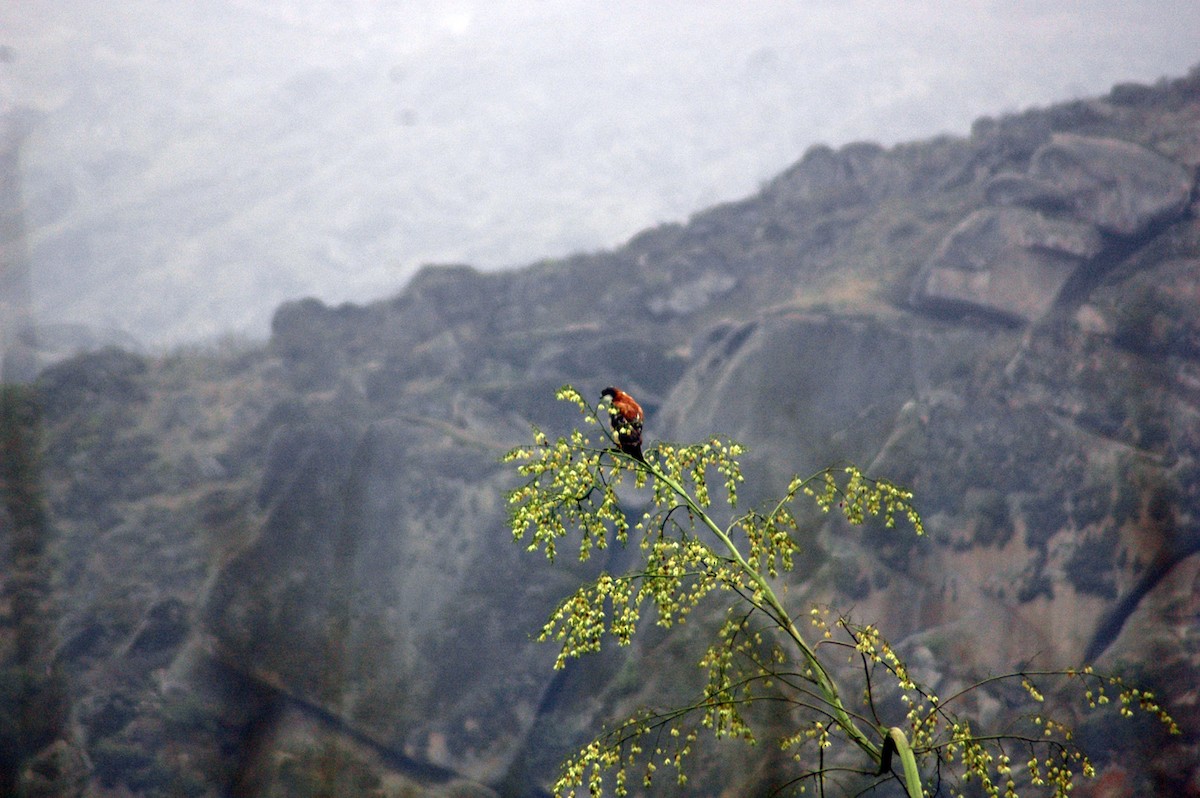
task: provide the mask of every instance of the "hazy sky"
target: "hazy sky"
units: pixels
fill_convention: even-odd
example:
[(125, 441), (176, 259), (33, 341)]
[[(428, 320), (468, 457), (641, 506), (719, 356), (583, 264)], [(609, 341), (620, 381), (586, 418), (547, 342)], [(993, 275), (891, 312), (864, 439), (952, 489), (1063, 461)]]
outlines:
[(618, 245), (642, 228), (746, 195), (817, 144), (869, 139), (888, 144), (944, 133), (967, 135), (973, 119), (1108, 91), (1113, 83), (1180, 76), (1200, 60), (1200, 3), (1195, 0), (1046, 0), (703, 2), (546, 0), (273, 2), (266, 0), (112, 0), (14, 0), (0, 5), (0, 98), (41, 114), (25, 145), (22, 171), (38, 319), (120, 328), (150, 343), (184, 341), (235, 329), (260, 336), (279, 301), (311, 294), (331, 302), (392, 295), (423, 262), (466, 262), (489, 269)]

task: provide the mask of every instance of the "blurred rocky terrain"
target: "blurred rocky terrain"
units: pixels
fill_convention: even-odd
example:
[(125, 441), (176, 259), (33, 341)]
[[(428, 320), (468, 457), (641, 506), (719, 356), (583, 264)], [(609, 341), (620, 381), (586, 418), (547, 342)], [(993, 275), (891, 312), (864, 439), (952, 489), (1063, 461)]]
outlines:
[[(537, 426), (564, 432), (577, 418), (552, 397), (567, 382), (591, 396), (616, 383), (643, 401), (650, 441), (728, 434), (749, 445), (746, 501), (766, 501), (795, 473), (848, 459), (914, 488), (930, 536), (814, 522), (789, 593), (796, 602), (830, 601), (880, 625), (936, 690), (1029, 662), (1047, 666), (1093, 661), (1121, 669), (1158, 691), (1185, 731), (1169, 740), (1145, 725), (1082, 723), (1083, 738), (1121, 795), (1200, 795), (1200, 222), (1196, 186), (1200, 154), (1200, 70), (1176, 81), (1117, 87), (1101, 98), (977, 122), (969, 136), (885, 147), (816, 148), (754, 195), (642, 233), (620, 248), (486, 275), (466, 266), (427, 267), (394, 299), (361, 306), (299, 301), (278, 308), (267, 346), (233, 344), (151, 358), (112, 347), (64, 361), (3, 394), (0, 614), (0, 794), (120, 796), (539, 796), (559, 759), (614, 714), (656, 697), (685, 695), (695, 677), (696, 628), (667, 636), (652, 628), (631, 648), (552, 672), (553, 650), (531, 639), (559, 598), (601, 564), (548, 566), (511, 542), (502, 495), (514, 478), (497, 458)], [(691, 794), (768, 795), (778, 754), (717, 748), (695, 761)]]

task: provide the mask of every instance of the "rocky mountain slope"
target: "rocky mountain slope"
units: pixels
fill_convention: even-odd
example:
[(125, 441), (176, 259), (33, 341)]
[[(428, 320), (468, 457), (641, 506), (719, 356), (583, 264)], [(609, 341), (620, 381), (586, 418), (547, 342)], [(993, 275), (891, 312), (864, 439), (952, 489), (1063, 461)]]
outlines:
[[(621, 248), (487, 275), (464, 266), (426, 268), (392, 301), (331, 307), (311, 299), (279, 308), (267, 347), (180, 353), (154, 360), (110, 349), (52, 366), (33, 386), (4, 393), (4, 570), (0, 580), (0, 729), (4, 786), (31, 795), (540, 795), (559, 758), (614, 712), (687, 689), (696, 653), (693, 634), (648, 633), (631, 651), (599, 656), (555, 675), (552, 650), (530, 639), (555, 603), (589, 568), (527, 557), (506, 530), (503, 494), (514, 478), (496, 459), (537, 425), (560, 432), (575, 420), (552, 396), (567, 381), (592, 396), (611, 383), (633, 392), (648, 410), (648, 439), (683, 440), (724, 432), (748, 444), (746, 500), (766, 500), (794, 473), (846, 458), (914, 488), (930, 537), (813, 524), (790, 593), (798, 601), (836, 601), (882, 626), (939, 687), (1032, 661), (1059, 666), (1089, 659), (1128, 669), (1159, 692), (1186, 732), (1167, 741), (1140, 727), (1083, 726), (1084, 739), (1126, 793), (1174, 795), (1200, 790), (1197, 621), (1200, 591), (1200, 239), (1196, 184), (1200, 155), (1200, 71), (1156, 86), (1120, 85), (1104, 98), (978, 122), (969, 136), (884, 148), (868, 144), (816, 149), (753, 196), (638, 235)], [(716, 749), (692, 778), (697, 794), (764, 794), (778, 761)]]
[(118, 6), (85, 0), (62, 0), (40, 6), (0, 3), (0, 126), (10, 103), (31, 114), (20, 165), (32, 287), (28, 305), (47, 355), (74, 354), (98, 338), (151, 351), (235, 332), (264, 339), (276, 304), (308, 294), (357, 303), (389, 296), (425, 262), (468, 262), (484, 270), (512, 267), (543, 256), (613, 246), (641, 228), (747, 192), (782, 169), (814, 139), (842, 143), (867, 135), (889, 143), (967, 127), (975, 114), (1105, 91), (1110, 81), (1181, 74), (1194, 56), (1200, 7), (1174, 0), (1096, 0), (1067, 14), (1054, 7), (972, 7), (917, 0), (892, 9), (864, 0), (834, 5), (784, 3), (747, 10), (719, 5), (635, 5), (616, 14), (587, 0), (563, 0), (551, 7), (518, 0), (345, 0), (333, 8), (316, 0), (209, 0), (202, 6), (164, 6), (155, 0), (125, 0)]

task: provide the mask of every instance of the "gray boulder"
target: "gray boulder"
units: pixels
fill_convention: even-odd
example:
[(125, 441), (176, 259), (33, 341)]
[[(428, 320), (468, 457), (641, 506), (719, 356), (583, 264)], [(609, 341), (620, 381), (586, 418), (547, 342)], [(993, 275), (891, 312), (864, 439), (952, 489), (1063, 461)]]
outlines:
[(1068, 134), (1057, 134), (1034, 154), (1030, 167), (1030, 177), (1054, 186), (1066, 195), (1067, 204), (1076, 216), (1095, 225), (1105, 233), (1123, 236), (1135, 236), (1151, 225), (1177, 217), (1186, 209), (1192, 186), (1192, 178), (1185, 169), (1172, 161), (1145, 148), (1125, 141)]
[(1102, 238), (1093, 226), (1080, 222), (1050, 218), (1030, 209), (1018, 207), (992, 207), (974, 212), (951, 231), (918, 275), (912, 296), (913, 305), (929, 310), (980, 312), (1017, 322), (1031, 322), (1041, 317), (1051, 306), (1065, 282), (1083, 263), (1096, 256), (1102, 249)]

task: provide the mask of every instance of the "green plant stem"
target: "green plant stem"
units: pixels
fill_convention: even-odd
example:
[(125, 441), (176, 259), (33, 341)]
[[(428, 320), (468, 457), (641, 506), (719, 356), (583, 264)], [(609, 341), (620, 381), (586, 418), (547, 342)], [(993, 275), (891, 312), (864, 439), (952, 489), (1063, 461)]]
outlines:
[(900, 757), (904, 773), (904, 782), (909, 798), (922, 798), (922, 790), (920, 777), (914, 753), (903, 730), (897, 727), (893, 727), (888, 730), (888, 737), (895, 747), (897, 753)]
[(643, 466), (672, 490), (724, 545), (733, 560), (754, 585), (780, 625), (800, 650), (812, 672), (815, 683), (830, 707), (837, 723), (853, 741), (877, 763), (881, 760), (881, 750), (857, 725), (844, 707), (835, 683), (818, 659), (815, 652), (801, 634), (765, 577), (748, 562), (727, 533), (698, 504), (682, 485), (650, 462), (642, 462)]

